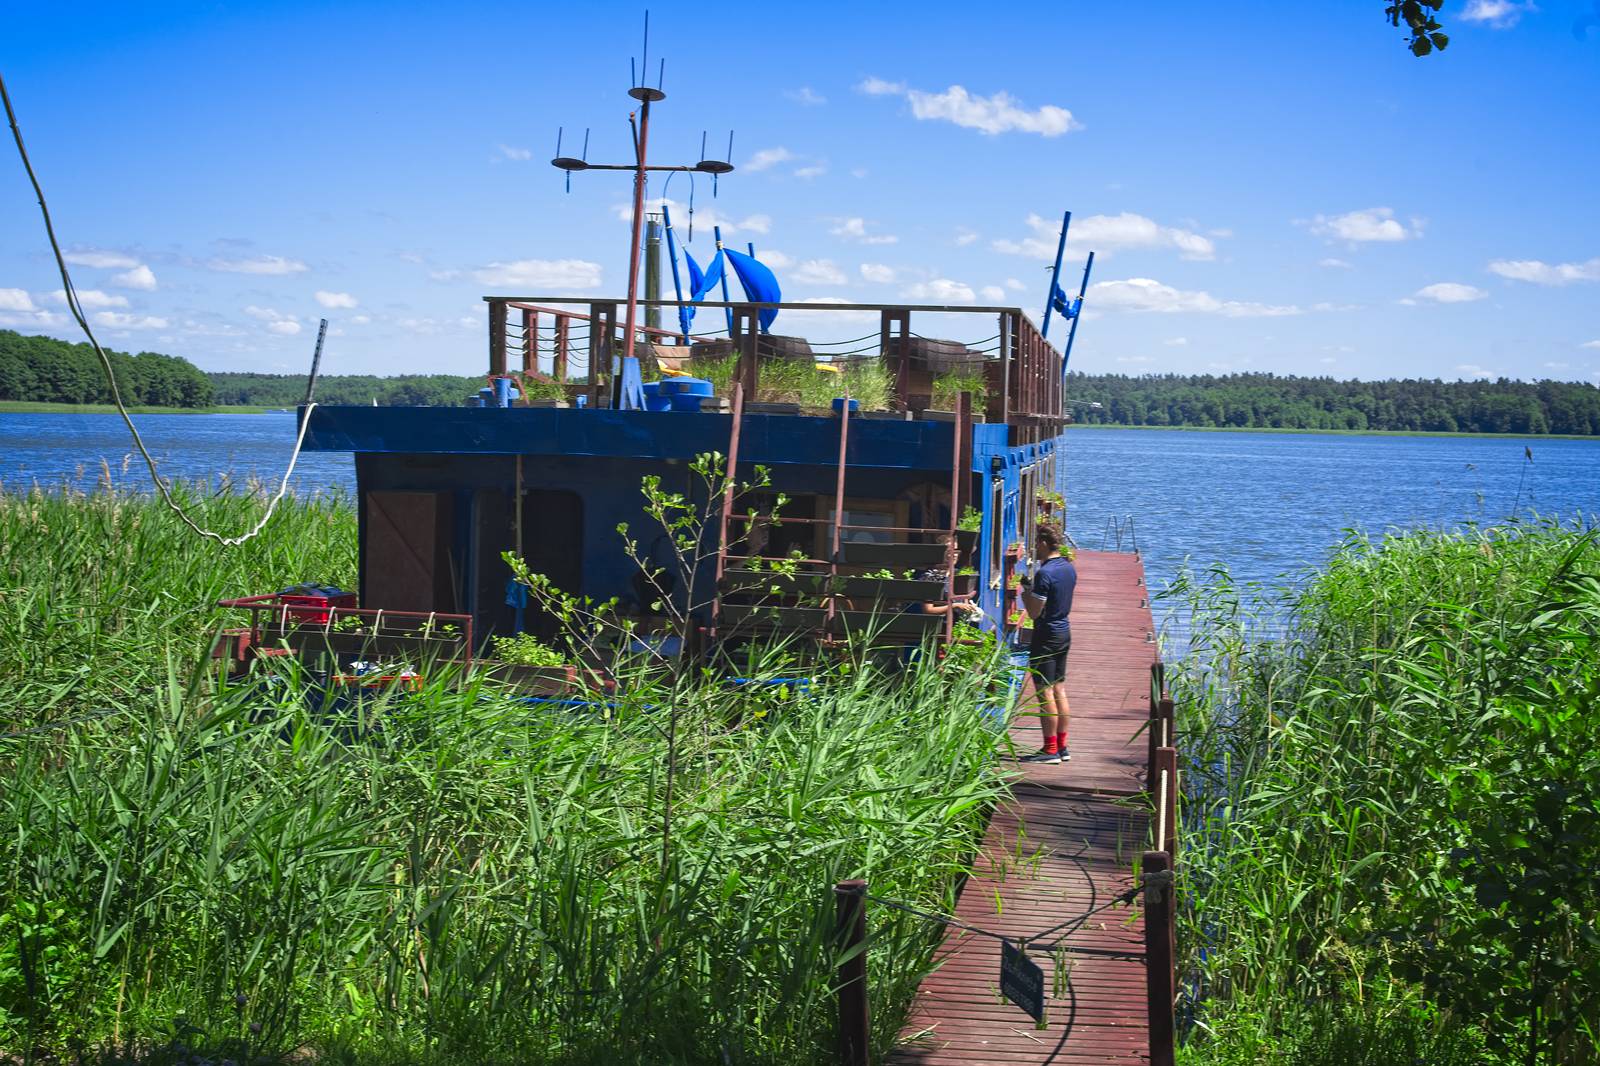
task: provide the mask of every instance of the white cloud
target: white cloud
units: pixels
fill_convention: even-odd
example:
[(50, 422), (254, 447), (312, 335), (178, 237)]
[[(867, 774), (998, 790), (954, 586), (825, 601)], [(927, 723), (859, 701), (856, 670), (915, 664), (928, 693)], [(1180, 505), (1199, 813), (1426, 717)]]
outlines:
[(1491, 371), (1475, 364), (1460, 364), (1454, 368), (1458, 375), (1465, 378), (1490, 379), (1500, 376), (1497, 372)]
[(353, 316), (348, 320), (350, 324), (359, 325), (363, 325), (370, 324), (371, 320), (370, 316), (363, 314)]
[(103, 269), (124, 269), (138, 267), (141, 261), (124, 253), (105, 250), (88, 249), (63, 253), (63, 257), (68, 264)]
[(1334, 239), (1358, 243), (1373, 242), (1396, 242), (1420, 237), (1420, 220), (1413, 219), (1410, 228), (1395, 218), (1392, 208), (1377, 207), (1353, 211), (1337, 216), (1317, 215), (1310, 224), (1311, 232)]
[(979, 234), (975, 231), (964, 228), (958, 230), (957, 235), (954, 240), (955, 246), (962, 247), (972, 244), (979, 239)]
[(794, 260), (783, 252), (773, 249), (758, 249), (757, 257), (761, 262), (775, 270), (786, 268), (793, 264)]
[(1270, 305), (1253, 302), (1219, 300), (1207, 292), (1180, 290), (1149, 278), (1133, 278), (1124, 280), (1094, 283), (1090, 288), (1086, 302), (1092, 308), (1136, 312), (1176, 313), (1183, 312), (1217, 314), (1227, 317), (1275, 317), (1301, 314), (1304, 310), (1296, 306)]
[(1352, 264), (1345, 260), (1337, 258), (1330, 257), (1319, 260), (1318, 265), (1327, 268), (1352, 269)]
[(237, 259), (213, 258), (204, 264), (210, 270), (222, 272), (272, 276), (281, 276), (304, 272), (310, 268), (303, 262), (279, 256), (268, 255)]
[(302, 327), (296, 316), (272, 308), (249, 305), (243, 309), (244, 313), (266, 323), (266, 328), (271, 332), (282, 335), (295, 335), (301, 332)]
[(1134, 355), (1130, 356), (1118, 356), (1114, 359), (1117, 363), (1128, 364), (1138, 364), (1149, 363), (1153, 361), (1152, 357), (1145, 355)]
[(1039, 134), (1045, 137), (1055, 137), (1082, 127), (1067, 109), (1047, 104), (1031, 111), (1009, 94), (1001, 90), (987, 97), (970, 93), (961, 85), (953, 85), (942, 92), (932, 93), (908, 88), (905, 84), (869, 77), (857, 85), (858, 90), (869, 95), (904, 95), (910, 104), (913, 116), (920, 120), (946, 121), (990, 135), (1013, 131)]
[(786, 91), (783, 95), (790, 100), (808, 106), (819, 106), (827, 102), (826, 98), (808, 86), (803, 86), (799, 89)]
[(903, 83), (886, 81), (886, 80), (869, 76), (856, 86), (857, 90), (868, 95), (899, 95), (906, 92), (908, 87)]
[(1542, 364), (1544, 369), (1559, 370), (1565, 370), (1570, 369), (1570, 363), (1564, 362), (1555, 362), (1547, 361)]
[(140, 264), (124, 272), (112, 276), (111, 283), (120, 287), (144, 291), (151, 291), (157, 288), (157, 280), (153, 272), (147, 265)]
[(31, 297), (25, 290), (18, 288), (0, 288), (0, 311), (31, 312), (37, 310)]
[(895, 281), (896, 271), (888, 265), (872, 263), (862, 263), (859, 269), (864, 280), (876, 283), (891, 283)]
[[(1192, 230), (1162, 225), (1144, 216), (1125, 212), (1116, 216), (1094, 215), (1075, 220), (1069, 230), (1068, 248), (1076, 252), (1089, 248), (1101, 253), (1122, 249), (1137, 248), (1172, 249), (1178, 251), (1182, 258), (1192, 260), (1212, 260), (1215, 256), (1215, 245), (1210, 239)], [(1026, 220), (1032, 234), (1020, 240), (998, 239), (991, 243), (995, 251), (1053, 261), (1059, 243), (1060, 223), (1031, 213)]]
[(557, 290), (557, 294), (565, 291), (597, 288), (601, 282), (601, 268), (599, 264), (579, 259), (546, 260), (526, 259), (506, 262), (493, 262), (473, 271), (473, 277), (482, 285), (499, 288), (533, 290), (544, 289)]
[(110, 328), (129, 329), (168, 329), (168, 322), (166, 318), (109, 311), (95, 312), (91, 319), (94, 324)]
[(812, 259), (801, 262), (792, 272), (792, 277), (802, 284), (825, 285), (836, 285), (845, 284), (847, 280), (846, 276), (831, 259)]
[(530, 149), (499, 144), (498, 149), (504, 159), (516, 161), (526, 161), (532, 159), (532, 153)]
[(1497, 29), (1505, 29), (1516, 25), (1523, 14), (1536, 11), (1538, 7), (1530, 0), (1521, 3), (1514, 0), (1471, 0), (1466, 9), (1459, 17), (1464, 21), (1483, 23)]
[(935, 279), (930, 281), (916, 283), (903, 290), (904, 298), (941, 304), (976, 303), (976, 294), (970, 286), (950, 279)]
[(1167, 339), (1163, 343), (1168, 346), (1187, 346), (1189, 342), (1187, 337), (1180, 336)]
[(1600, 349), (1600, 339), (1596, 339), (1581, 344), (1580, 347), (1586, 349)]
[(792, 172), (795, 177), (807, 180), (817, 177), (827, 173), (828, 168), (826, 164), (822, 163), (817, 163), (797, 168)]
[[(723, 216), (714, 207), (702, 206), (695, 209), (693, 222), (696, 234), (710, 235), (715, 227), (720, 226), (725, 237), (740, 232), (767, 233), (771, 226), (771, 217), (765, 214), (755, 214), (739, 219)], [(674, 232), (680, 245), (688, 239), (689, 215), (686, 204), (670, 198), (657, 198), (646, 201), (646, 211), (660, 212), (664, 203), (674, 217)], [(615, 204), (613, 208), (614, 217), (623, 223), (632, 223), (632, 206), (629, 202)]]
[[(126, 297), (106, 293), (100, 290), (88, 289), (86, 290), (75, 290), (75, 294), (81, 307), (87, 309), (122, 307), (128, 307), (129, 303)], [(65, 291), (57, 289), (49, 295), (52, 300), (63, 305), (67, 303)]]
[(757, 172), (768, 169), (778, 164), (793, 159), (795, 155), (784, 147), (780, 146), (756, 151), (747, 161), (743, 163), (740, 169), (747, 172)]
[(1452, 282), (1443, 282), (1429, 285), (1418, 290), (1413, 296), (1413, 300), (1426, 300), (1438, 303), (1448, 304), (1470, 302), (1485, 298), (1488, 294), (1483, 290), (1470, 285)]
[(1575, 262), (1552, 264), (1537, 260), (1497, 260), (1489, 263), (1487, 270), (1505, 278), (1549, 286), (1562, 286), (1576, 282), (1589, 281), (1600, 281), (1600, 256), (1583, 262)]
[(1001, 304), (1006, 298), (1007, 294), (1005, 289), (999, 286), (991, 285), (982, 287), (979, 293), (986, 302), (993, 305)]
[(358, 306), (358, 302), (354, 296), (347, 293), (318, 290), (314, 295), (318, 303), (325, 308), (334, 309), (340, 308), (353, 309)]
[(858, 217), (837, 218), (836, 225), (829, 231), (832, 235), (870, 245), (881, 245), (898, 243), (898, 237), (893, 235), (873, 235), (868, 233), (866, 220)]
[(1027, 287), (1023, 282), (1015, 278), (1008, 278), (1005, 282), (1006, 287), (1014, 291), (1024, 291)]

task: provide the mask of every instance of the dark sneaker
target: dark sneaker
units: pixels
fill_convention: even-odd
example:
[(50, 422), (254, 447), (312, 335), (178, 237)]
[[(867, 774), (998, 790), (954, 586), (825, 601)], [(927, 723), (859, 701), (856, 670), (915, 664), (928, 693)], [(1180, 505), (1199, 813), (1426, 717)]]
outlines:
[(1018, 761), (1025, 763), (1054, 765), (1062, 762), (1062, 756), (1056, 752), (1047, 752), (1042, 750), (1022, 757)]
[(1069, 749), (1062, 748), (1059, 752), (1061, 762), (1069, 762), (1071, 757)]

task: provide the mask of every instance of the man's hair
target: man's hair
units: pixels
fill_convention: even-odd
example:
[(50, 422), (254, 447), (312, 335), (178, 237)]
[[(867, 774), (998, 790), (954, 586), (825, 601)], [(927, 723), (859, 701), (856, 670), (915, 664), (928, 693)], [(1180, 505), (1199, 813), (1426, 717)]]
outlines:
[(1035, 528), (1035, 536), (1037, 541), (1043, 542), (1050, 551), (1059, 551), (1063, 542), (1062, 533), (1051, 523), (1044, 521), (1039, 521)]

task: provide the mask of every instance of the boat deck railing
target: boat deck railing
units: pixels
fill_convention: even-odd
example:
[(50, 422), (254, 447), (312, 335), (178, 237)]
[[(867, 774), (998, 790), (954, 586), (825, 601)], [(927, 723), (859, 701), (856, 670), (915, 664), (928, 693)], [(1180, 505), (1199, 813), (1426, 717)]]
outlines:
[[(760, 397), (761, 365), (775, 359), (813, 359), (826, 365), (880, 359), (891, 375), (891, 409), (919, 414), (933, 406), (934, 379), (951, 372), (983, 379), (985, 420), (1025, 427), (1028, 441), (1052, 437), (1064, 422), (1063, 357), (1020, 308), (1000, 306), (785, 302), (781, 303), (645, 301), (639, 305), (675, 318), (678, 307), (693, 307), (711, 328), (697, 334), (641, 325), (634, 348), (659, 359), (737, 358), (733, 379), (743, 385), (746, 397)], [(489, 377), (533, 374), (564, 384), (582, 384), (602, 390), (610, 377), (613, 356), (625, 350), (624, 300), (599, 298), (488, 296)], [(759, 327), (760, 313), (771, 309), (790, 313), (785, 325), (800, 315), (832, 334), (864, 333), (847, 340), (818, 340), (765, 333)], [(952, 339), (948, 334), (978, 323), (982, 338)]]

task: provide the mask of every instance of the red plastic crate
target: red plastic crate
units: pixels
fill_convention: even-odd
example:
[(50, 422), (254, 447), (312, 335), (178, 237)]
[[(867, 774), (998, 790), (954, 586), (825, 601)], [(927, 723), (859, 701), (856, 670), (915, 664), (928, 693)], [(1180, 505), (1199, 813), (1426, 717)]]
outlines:
[(333, 588), (307, 585), (283, 590), (276, 595), (276, 602), (287, 607), (287, 616), (303, 623), (326, 625), (330, 617), (330, 608), (355, 608), (357, 604), (357, 594)]

